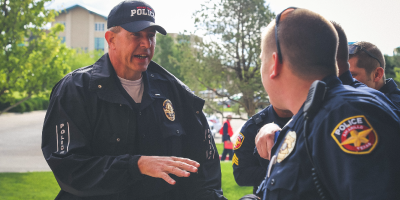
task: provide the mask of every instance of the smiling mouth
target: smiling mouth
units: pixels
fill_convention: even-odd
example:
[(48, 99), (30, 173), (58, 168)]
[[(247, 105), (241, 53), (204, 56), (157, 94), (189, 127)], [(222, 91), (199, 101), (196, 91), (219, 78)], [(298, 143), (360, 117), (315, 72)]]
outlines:
[(144, 59), (148, 57), (147, 55), (134, 55), (134, 57), (136, 57), (140, 59)]

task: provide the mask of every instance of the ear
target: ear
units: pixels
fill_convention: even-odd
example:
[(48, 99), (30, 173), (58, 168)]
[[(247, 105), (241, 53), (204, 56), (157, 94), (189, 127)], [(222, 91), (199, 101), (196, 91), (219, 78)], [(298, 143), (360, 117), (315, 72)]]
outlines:
[(272, 55), (272, 60), (273, 64), (272, 69), (270, 76), (271, 79), (274, 79), (275, 78), (280, 74), (282, 65), (279, 61), (279, 60), (278, 56), (276, 52), (275, 51)]
[(384, 69), (381, 67), (377, 67), (373, 73), (374, 73), (373, 78), (373, 82), (377, 82), (381, 80), (383, 78), (384, 74)]
[(114, 44), (115, 40), (114, 42), (115, 37), (115, 33), (111, 31), (106, 31), (105, 36), (105, 38), (107, 42), (110, 49), (115, 49), (115, 42)]

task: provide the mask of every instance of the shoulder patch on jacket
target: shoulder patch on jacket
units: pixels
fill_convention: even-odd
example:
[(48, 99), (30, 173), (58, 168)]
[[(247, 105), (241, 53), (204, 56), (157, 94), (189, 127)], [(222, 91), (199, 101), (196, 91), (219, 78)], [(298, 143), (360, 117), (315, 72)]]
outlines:
[(376, 132), (368, 121), (364, 115), (359, 115), (357, 116), (353, 116), (345, 119), (338, 124), (334, 129), (331, 134), (331, 135), (335, 141), (344, 152), (351, 154), (358, 154), (356, 155), (369, 154), (375, 148), (378, 142), (378, 136)]
[(243, 142), (245, 138), (243, 134), (241, 133), (240, 132), (237, 138), (233, 149), (236, 150), (240, 148), (243, 143)]

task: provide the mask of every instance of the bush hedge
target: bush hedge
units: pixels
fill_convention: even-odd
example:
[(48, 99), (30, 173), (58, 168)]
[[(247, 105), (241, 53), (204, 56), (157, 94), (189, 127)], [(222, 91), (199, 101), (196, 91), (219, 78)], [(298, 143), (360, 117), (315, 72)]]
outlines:
[[(23, 102), (17, 106), (9, 110), (8, 112), (13, 112), (20, 113), (33, 111), (38, 110), (46, 110), (49, 104), (49, 100), (48, 97), (33, 97)], [(0, 102), (0, 110), (3, 110), (7, 108), (11, 105), (8, 101), (7, 103)], [(16, 102), (20, 101), (22, 99), (17, 99)]]

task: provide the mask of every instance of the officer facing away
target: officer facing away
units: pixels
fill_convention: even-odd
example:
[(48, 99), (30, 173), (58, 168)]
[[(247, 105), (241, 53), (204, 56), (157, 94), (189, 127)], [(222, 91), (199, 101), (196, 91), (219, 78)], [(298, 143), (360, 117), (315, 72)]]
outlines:
[(155, 10), (145, 2), (127, 0), (120, 3), (111, 10), (107, 22), (108, 30), (105, 35), (110, 50), (94, 64), (77, 70), (65, 76), (53, 89), (43, 128), (42, 143), (42, 151), (62, 190), (56, 199), (205, 199), (223, 199), (221, 187), (221, 175), (219, 157), (205, 117), (202, 111), (204, 101), (193, 94), (190, 89), (159, 65), (151, 61), (154, 54), (157, 31), (165, 35), (167, 31), (155, 23)]
[(270, 152), (264, 152), (271, 158), (265, 179), (260, 187), (264, 199), (390, 199), (397, 198), (400, 194), (398, 188), (400, 184), (399, 175), (400, 162), (396, 157), (400, 149), (396, 143), (400, 140), (400, 128), (399, 119), (387, 104), (374, 95), (342, 84), (337, 75), (336, 55), (338, 40), (337, 34), (331, 23), (317, 13), (304, 9), (289, 8), (285, 10), (272, 21), (262, 35), (261, 54), (262, 65), (261, 74), (263, 85), (270, 97), (271, 103), (278, 108), (290, 110), (294, 115), (292, 119), (281, 131), (274, 146)]

